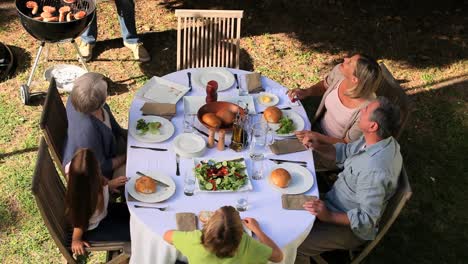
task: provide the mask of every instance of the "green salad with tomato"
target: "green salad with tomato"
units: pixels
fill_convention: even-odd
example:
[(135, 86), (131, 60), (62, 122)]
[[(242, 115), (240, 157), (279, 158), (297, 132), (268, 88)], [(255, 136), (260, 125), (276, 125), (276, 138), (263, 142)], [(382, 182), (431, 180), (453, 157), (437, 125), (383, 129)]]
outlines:
[(220, 190), (224, 190), (235, 191), (246, 184), (248, 178), (245, 172), (246, 168), (244, 162), (238, 160), (228, 161), (222, 161), (218, 162), (214, 160), (209, 160), (206, 162), (202, 161), (194, 167), (195, 176), (197, 177), (199, 184), (201, 190), (215, 191)]

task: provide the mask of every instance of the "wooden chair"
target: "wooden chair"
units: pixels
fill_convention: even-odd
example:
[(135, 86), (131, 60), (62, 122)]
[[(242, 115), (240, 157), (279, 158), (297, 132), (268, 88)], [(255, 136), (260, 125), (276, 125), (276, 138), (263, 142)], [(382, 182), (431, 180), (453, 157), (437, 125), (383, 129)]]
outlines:
[[(61, 181), (51, 157), (47, 149), (46, 142), (42, 138), (39, 148), (37, 161), (32, 184), (32, 191), (41, 215), (48, 230), (59, 250), (68, 263), (77, 263), (72, 254), (70, 246), (71, 242), (72, 227), (68, 223), (65, 216), (65, 187)], [(93, 243), (90, 248), (86, 248), (87, 251), (107, 251), (109, 263), (126, 263), (130, 255), (130, 242), (101, 242), (99, 243)], [(118, 251), (123, 251), (119, 255), (114, 258), (110, 259), (113, 254)]]
[(241, 21), (244, 12), (240, 10), (200, 10), (176, 9), (175, 14), (178, 20), (177, 35), (177, 70), (189, 68), (208, 67), (222, 67), (239, 68), (240, 43)]
[[(377, 235), (375, 239), (367, 243), (359, 250), (350, 250), (349, 254), (350, 256), (350, 263), (355, 264), (362, 262), (363, 260), (383, 238), (401, 212), (406, 203), (410, 199), (412, 192), (408, 177), (405, 169), (403, 165), (399, 180), (397, 190), (390, 200), (389, 200), (384, 212), (383, 213), (379, 223), (380, 228)], [(313, 259), (318, 263), (328, 263), (323, 257), (319, 256), (314, 256)]]
[(66, 140), (67, 134), (68, 122), (66, 110), (56, 86), (55, 78), (52, 77), (48, 90), (43, 107), (43, 110), (40, 122), (40, 127), (51, 152), (53, 159), (60, 171), (62, 176), (65, 177), (65, 172), (62, 164), (63, 158), (62, 154)]
[(408, 120), (411, 109), (410, 101), (408, 96), (387, 68), (384, 63), (380, 63), (381, 71), (382, 69), (383, 80), (380, 86), (376, 92), (377, 96), (384, 96), (389, 99), (393, 103), (399, 106), (400, 110), (400, 127), (393, 136), (397, 139), (400, 137), (406, 124)]

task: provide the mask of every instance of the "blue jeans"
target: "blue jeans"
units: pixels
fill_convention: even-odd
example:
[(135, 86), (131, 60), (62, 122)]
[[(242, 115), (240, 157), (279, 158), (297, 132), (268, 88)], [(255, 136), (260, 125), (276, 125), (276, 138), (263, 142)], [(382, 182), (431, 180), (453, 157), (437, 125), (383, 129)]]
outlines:
[[(135, 5), (134, 0), (115, 0), (115, 4), (116, 4), (121, 31), (124, 42), (130, 44), (136, 44), (139, 40), (136, 32), (135, 17)], [(89, 27), (81, 36), (82, 41), (93, 45), (96, 43), (97, 33), (97, 11), (95, 16), (91, 23)]]

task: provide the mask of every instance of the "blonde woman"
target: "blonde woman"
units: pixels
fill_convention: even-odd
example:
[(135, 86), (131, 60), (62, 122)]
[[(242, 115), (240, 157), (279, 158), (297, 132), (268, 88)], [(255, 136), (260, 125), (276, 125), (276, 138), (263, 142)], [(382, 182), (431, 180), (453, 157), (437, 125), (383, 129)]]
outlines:
[(344, 62), (334, 67), (324, 80), (319, 82), (308, 89), (294, 89), (288, 92), (289, 98), (303, 99), (310, 96), (323, 96), (318, 109), (312, 122), (314, 131), (300, 131), (296, 132), (296, 136), (301, 140), (306, 136), (320, 142), (331, 144), (340, 142), (348, 143), (356, 140), (363, 134), (358, 125), (361, 109), (368, 105), (376, 97), (375, 93), (382, 79), (381, 69), (375, 59), (363, 54), (357, 54), (348, 58), (344, 58)]
[[(205, 225), (203, 229), (189, 232), (184, 232), (172, 230), (167, 231), (164, 235), (164, 239), (169, 243), (174, 245), (181, 253), (187, 257), (190, 264), (236, 264), (240, 263), (245, 264), (256, 264), (267, 263), (268, 261), (277, 262), (282, 261), (283, 257), (282, 251), (278, 247), (261, 229), (257, 221), (252, 218), (241, 219), (236, 209), (231, 206), (223, 206), (215, 212), (215, 213)], [(258, 237), (259, 242), (243, 232), (243, 223), (249, 229)]]

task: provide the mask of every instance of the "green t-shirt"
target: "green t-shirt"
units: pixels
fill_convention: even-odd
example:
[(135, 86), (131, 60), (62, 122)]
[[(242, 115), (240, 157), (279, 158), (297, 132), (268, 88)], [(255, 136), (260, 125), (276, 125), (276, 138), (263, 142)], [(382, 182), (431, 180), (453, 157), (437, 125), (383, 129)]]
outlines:
[(189, 232), (173, 231), (173, 244), (181, 253), (187, 257), (190, 264), (240, 264), (238, 263), (247, 264), (258, 264), (267, 263), (272, 254), (272, 249), (256, 240), (246, 234), (243, 234), (240, 244), (236, 253), (232, 258), (219, 258), (214, 254), (205, 249), (201, 242), (201, 237), (202, 233), (201, 230), (197, 230)]

